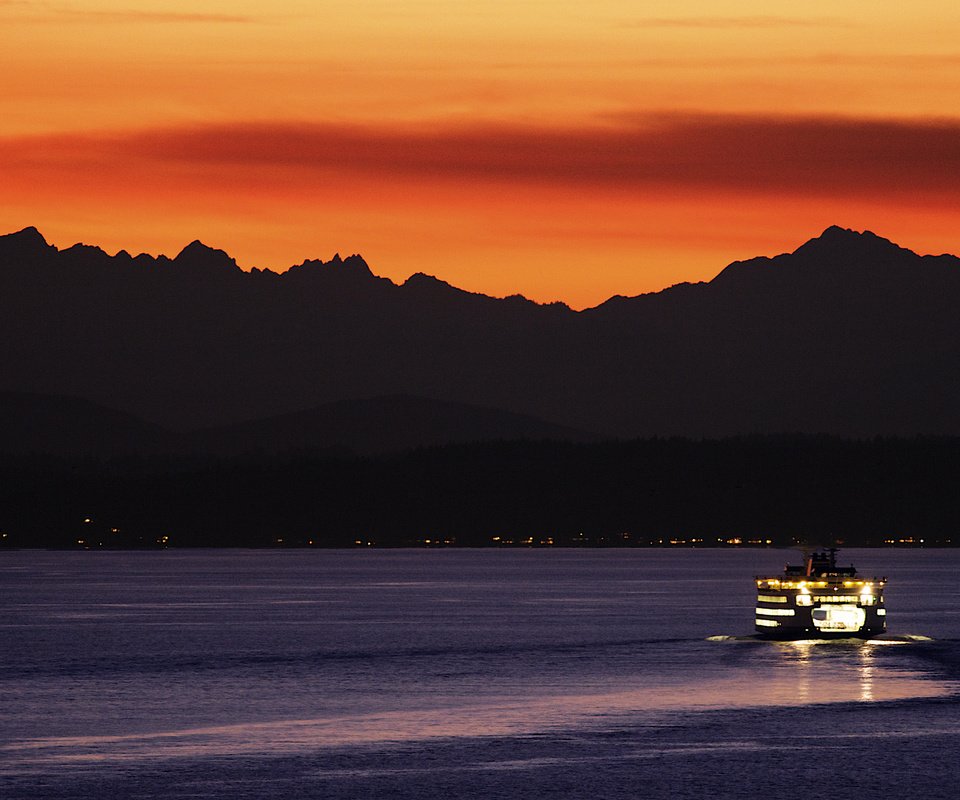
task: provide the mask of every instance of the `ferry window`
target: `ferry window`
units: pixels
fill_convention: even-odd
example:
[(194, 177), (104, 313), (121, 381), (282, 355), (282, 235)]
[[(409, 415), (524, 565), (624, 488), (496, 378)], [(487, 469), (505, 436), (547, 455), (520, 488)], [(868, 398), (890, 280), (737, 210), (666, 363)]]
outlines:
[(827, 603), (840, 603), (844, 604), (857, 603), (858, 597), (854, 595), (819, 595), (814, 597), (815, 602)]
[(759, 594), (758, 593), (757, 600), (761, 602), (778, 603), (787, 603), (787, 597), (783, 596), (767, 595)]
[(796, 606), (811, 606), (813, 601), (812, 596), (803, 594), (798, 594), (796, 597)]
[(857, 631), (863, 629), (866, 619), (866, 613), (864, 609), (852, 604), (835, 604), (813, 609), (813, 622), (817, 629), (835, 631)]
[(757, 607), (755, 610), (756, 615), (777, 616), (794, 616), (796, 612), (792, 609), (774, 609)]

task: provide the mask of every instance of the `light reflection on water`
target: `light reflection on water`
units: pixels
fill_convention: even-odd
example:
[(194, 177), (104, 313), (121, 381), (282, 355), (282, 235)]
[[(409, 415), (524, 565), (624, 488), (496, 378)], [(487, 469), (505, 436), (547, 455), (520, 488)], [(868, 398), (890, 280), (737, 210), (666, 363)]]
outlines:
[[(655, 727), (707, 712), (862, 704), (939, 697), (955, 692), (953, 680), (922, 654), (929, 643), (902, 640), (763, 642), (734, 636), (753, 629), (753, 582), (764, 553), (305, 553), (10, 554), (0, 573), (8, 597), (0, 671), (0, 775), (31, 774), (126, 764), (174, 762), (239, 755), (252, 758), (381, 745), (600, 731), (626, 726)], [(528, 762), (501, 758), (481, 768), (506, 770), (553, 763), (539, 754)], [(648, 745), (638, 758), (694, 752), (693, 745)], [(907, 625), (926, 618), (923, 603), (899, 595)], [(697, 752), (758, 747), (754, 741), (699, 742)], [(946, 571), (935, 598), (948, 613), (955, 572)], [(891, 625), (898, 625), (896, 591), (891, 591)], [(716, 629), (733, 632), (717, 641), (704, 640)], [(913, 573), (915, 584), (931, 580), (923, 571)], [(16, 565), (16, 558), (33, 561), (29, 570)]]
[(662, 684), (656, 687), (583, 694), (572, 693), (537, 697), (486, 696), (481, 703), (301, 719), (288, 719), (115, 735), (64, 736), (15, 741), (0, 747), (8, 772), (28, 772), (55, 767), (79, 767), (146, 760), (192, 759), (251, 754), (286, 754), (338, 747), (461, 737), (523, 736), (572, 728), (582, 729), (625, 722), (655, 724), (675, 713), (835, 703), (888, 701), (948, 695), (954, 688), (950, 682), (933, 680), (924, 673), (885, 669), (874, 664), (875, 648), (904, 642), (800, 642), (736, 643), (753, 648), (766, 668), (763, 673), (741, 666), (723, 677), (699, 682), (696, 686)]

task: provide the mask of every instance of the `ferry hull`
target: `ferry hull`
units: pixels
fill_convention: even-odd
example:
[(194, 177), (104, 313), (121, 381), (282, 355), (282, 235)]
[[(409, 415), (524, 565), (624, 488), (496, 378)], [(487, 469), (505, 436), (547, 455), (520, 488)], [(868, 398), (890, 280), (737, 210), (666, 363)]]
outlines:
[(865, 630), (846, 632), (828, 632), (816, 629), (780, 629), (772, 631), (757, 627), (756, 636), (763, 639), (782, 641), (813, 640), (856, 639), (867, 640), (885, 634), (885, 628), (874, 630)]

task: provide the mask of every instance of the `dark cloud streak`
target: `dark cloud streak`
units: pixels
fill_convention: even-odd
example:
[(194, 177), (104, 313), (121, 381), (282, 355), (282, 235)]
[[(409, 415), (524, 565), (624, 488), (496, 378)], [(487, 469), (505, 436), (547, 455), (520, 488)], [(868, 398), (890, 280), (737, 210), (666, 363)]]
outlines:
[(471, 180), (637, 188), (659, 185), (714, 188), (736, 191), (795, 191), (799, 193), (859, 193), (865, 191), (960, 191), (960, 120), (913, 121), (741, 116), (673, 115), (656, 117), (638, 116), (611, 127), (579, 129), (490, 126), (428, 131), (398, 131), (318, 125), (238, 125), (195, 130), (156, 131), (131, 137), (122, 147), (141, 156), (200, 164), (267, 164), (280, 167), (350, 171), (405, 178)]
[(542, 186), (578, 190), (646, 191), (659, 189), (809, 196), (872, 196), (891, 199), (932, 194), (960, 196), (960, 120), (896, 120), (704, 115), (620, 116), (606, 127), (556, 129), (505, 125), (403, 129), (369, 128), (319, 124), (238, 124), (158, 130), (106, 137), (65, 136), (5, 141), (0, 150), (7, 164), (61, 164), (67, 170), (78, 164), (136, 165), (159, 174), (171, 167), (190, 171), (202, 180), (205, 174), (265, 176), (276, 175), (277, 183), (307, 183), (338, 174), (348, 183), (351, 175), (389, 182), (444, 182)]

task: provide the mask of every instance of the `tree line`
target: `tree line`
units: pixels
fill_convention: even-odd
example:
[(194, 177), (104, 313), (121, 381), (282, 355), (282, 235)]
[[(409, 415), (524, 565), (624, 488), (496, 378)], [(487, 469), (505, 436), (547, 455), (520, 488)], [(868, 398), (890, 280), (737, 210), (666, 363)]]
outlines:
[(652, 439), (582, 444), (540, 441), (495, 442), (430, 448), (366, 459), (335, 451), (295, 452), (273, 457), (253, 452), (239, 457), (142, 457), (105, 459), (10, 456), (0, 459), (0, 544), (7, 547), (522, 546), (705, 546), (747, 543), (789, 545), (802, 541), (863, 546), (890, 544), (952, 545), (960, 528), (960, 439), (942, 437), (855, 440), (802, 435), (740, 437), (716, 440)]

